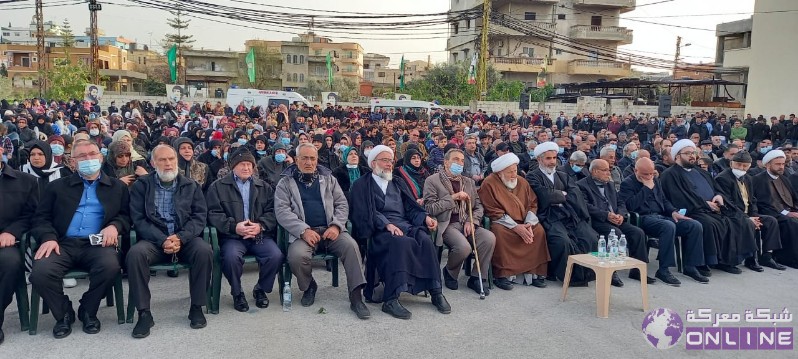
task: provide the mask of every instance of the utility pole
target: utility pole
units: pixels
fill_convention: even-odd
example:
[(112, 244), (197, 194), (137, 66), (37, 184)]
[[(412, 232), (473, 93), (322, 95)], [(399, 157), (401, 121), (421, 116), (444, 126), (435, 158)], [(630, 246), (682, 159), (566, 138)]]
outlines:
[(681, 36), (677, 36), (676, 48), (674, 61), (672, 78), (675, 80), (676, 79), (676, 75), (677, 67), (680, 55), (681, 44), (681, 40), (682, 40)]
[(38, 87), (38, 93), (40, 98), (44, 96), (45, 80), (44, 72), (45, 68), (44, 64), (45, 60), (44, 40), (43, 17), (43, 0), (36, 0), (36, 10), (35, 14), (37, 30), (36, 31), (37, 47), (36, 51), (37, 55)]
[(93, 84), (99, 84), (99, 59), (98, 36), (97, 13), (98, 11), (102, 10), (102, 6), (95, 0), (89, 0), (89, 4), (88, 6), (90, 13), (90, 24), (91, 56), (91, 80)]
[(552, 11), (552, 23), (554, 26), (553, 34), (551, 34), (550, 38), (549, 49), (549, 53), (548, 58), (550, 62), (553, 57), (553, 39), (556, 32), (556, 23), (557, 15), (556, 13), (557, 9), (557, 5), (553, 3), (551, 13)]
[(477, 100), (483, 100), (487, 91), (487, 71), (488, 61), (489, 39), (488, 37), (489, 33), (489, 29), (491, 6), (491, 0), (484, 0), (483, 7), (483, 14), (480, 38), (479, 56), (477, 70)]

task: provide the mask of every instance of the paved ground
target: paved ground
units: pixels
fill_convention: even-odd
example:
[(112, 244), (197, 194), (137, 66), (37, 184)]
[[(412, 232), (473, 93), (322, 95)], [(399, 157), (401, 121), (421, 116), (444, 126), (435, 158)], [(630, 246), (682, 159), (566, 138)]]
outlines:
[[(697, 352), (684, 350), (684, 338), (673, 348), (663, 351), (652, 348), (641, 334), (642, 313), (639, 283), (624, 277), (625, 287), (612, 289), (610, 319), (595, 318), (595, 287), (570, 289), (567, 302), (560, 302), (561, 284), (550, 282), (547, 289), (519, 286), (508, 292), (497, 289), (484, 301), (466, 287), (462, 277), (460, 291), (443, 290), (453, 308), (451, 315), (440, 315), (425, 297), (403, 296), (401, 301), (414, 315), (409, 321), (395, 319), (381, 312), (379, 305), (369, 304), (373, 318), (361, 322), (349, 311), (344, 278), (340, 288), (330, 287), (331, 275), (318, 267), (315, 276), (320, 285), (315, 305), (306, 309), (297, 302), (302, 293), (294, 286), (294, 311), (282, 313), (276, 291), (269, 295), (272, 305), (264, 310), (256, 308), (250, 296), (250, 313), (240, 313), (233, 310), (229, 287), (224, 282), (220, 315), (208, 315), (208, 328), (191, 330), (186, 317), (188, 308), (187, 272), (175, 280), (162, 274), (152, 280), (155, 325), (149, 338), (137, 341), (129, 336), (134, 324), (117, 325), (114, 308), (102, 307), (99, 316), (103, 324), (102, 332), (96, 335), (85, 335), (77, 322), (70, 337), (62, 340), (52, 339), (51, 331), (54, 321), (51, 315), (41, 316), (38, 336), (20, 332), (16, 304), (12, 303), (7, 310), (5, 325), (6, 341), (0, 348), (0, 358), (170, 358), (174, 357), (277, 358), (393, 358), (397, 357), (498, 358), (564, 357), (573, 358), (707, 357), (762, 357), (796, 358), (796, 352)], [(754, 272), (744, 269), (741, 275), (713, 272), (710, 285), (701, 285), (679, 274), (683, 287), (675, 288), (658, 283), (649, 287), (651, 308), (664, 307), (673, 309), (682, 315), (690, 308), (712, 308), (717, 311), (741, 313), (751, 307), (798, 310), (798, 270)], [(79, 286), (67, 292), (75, 302), (87, 286), (87, 281), (79, 281)], [(249, 266), (244, 278), (246, 288), (254, 285), (257, 273)], [(328, 314), (317, 314), (323, 306)]]

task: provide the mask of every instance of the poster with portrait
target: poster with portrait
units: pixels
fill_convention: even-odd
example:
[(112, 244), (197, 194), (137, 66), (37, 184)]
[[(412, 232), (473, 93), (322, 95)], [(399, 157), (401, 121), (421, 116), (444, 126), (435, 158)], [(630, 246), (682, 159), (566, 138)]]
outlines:
[(338, 92), (322, 92), (322, 103), (327, 104), (329, 104), (333, 106), (336, 106), (339, 100), (339, 96)]
[(100, 85), (90, 84), (86, 84), (84, 91), (84, 100), (89, 102), (93, 104), (98, 104), (102, 97), (104, 88)]
[(173, 102), (178, 102), (188, 97), (188, 94), (183, 86), (174, 84), (166, 84), (166, 89), (167, 97)]

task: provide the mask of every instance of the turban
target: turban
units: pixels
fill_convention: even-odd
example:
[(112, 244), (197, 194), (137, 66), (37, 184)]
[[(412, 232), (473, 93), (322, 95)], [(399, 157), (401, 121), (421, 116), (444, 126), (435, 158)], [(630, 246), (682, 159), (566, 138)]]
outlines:
[(559, 146), (554, 142), (549, 141), (540, 144), (536, 146), (534, 150), (534, 154), (536, 158), (540, 157), (543, 153), (550, 151), (558, 151)]
[(771, 150), (767, 154), (766, 153), (762, 159), (762, 166), (766, 165), (772, 160), (778, 158), (786, 158), (786, 157), (785, 153), (781, 150)]
[(375, 147), (369, 152), (368, 159), (368, 163), (369, 167), (371, 167), (371, 163), (376, 159), (379, 154), (383, 152), (388, 152), (392, 154), (390, 155), (393, 155), (393, 151), (388, 147), (384, 145), (379, 145)]
[(497, 173), (501, 171), (514, 164), (518, 164), (521, 160), (513, 153), (507, 153), (494, 160), (491, 165), (492, 172)]
[(688, 139), (683, 139), (678, 141), (672, 146), (671, 151), (671, 157), (675, 160), (680, 151), (685, 148), (689, 147), (696, 148), (695, 144), (692, 141)]

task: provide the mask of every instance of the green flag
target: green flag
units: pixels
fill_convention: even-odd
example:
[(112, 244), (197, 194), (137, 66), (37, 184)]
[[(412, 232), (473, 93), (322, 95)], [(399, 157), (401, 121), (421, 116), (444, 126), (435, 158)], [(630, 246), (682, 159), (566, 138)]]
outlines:
[(167, 52), (167, 60), (170, 71), (171, 79), (172, 83), (176, 83), (177, 79), (177, 46), (173, 45)]
[(332, 88), (333, 82), (333, 70), (332, 57), (331, 52), (328, 52), (326, 58), (326, 63), (328, 74), (328, 87), (329, 85), (331, 89)]
[(247, 70), (250, 84), (255, 82), (255, 56), (254, 47), (250, 48), (250, 50), (246, 57), (245, 62), (246, 60)]
[(400, 84), (399, 86), (400, 90), (404, 90), (405, 86), (405, 67), (404, 56), (402, 56), (400, 66), (400, 74), (399, 78), (400, 80)]

